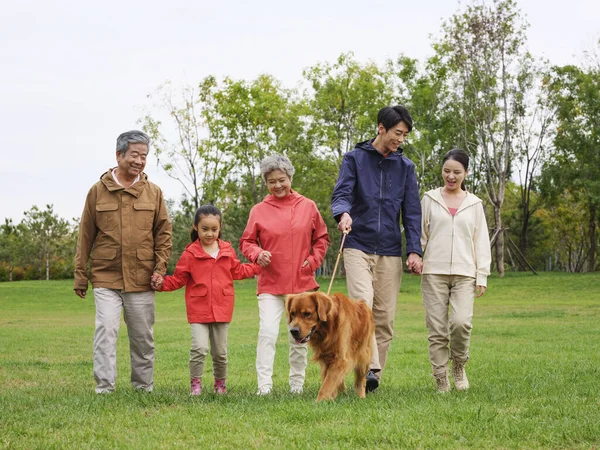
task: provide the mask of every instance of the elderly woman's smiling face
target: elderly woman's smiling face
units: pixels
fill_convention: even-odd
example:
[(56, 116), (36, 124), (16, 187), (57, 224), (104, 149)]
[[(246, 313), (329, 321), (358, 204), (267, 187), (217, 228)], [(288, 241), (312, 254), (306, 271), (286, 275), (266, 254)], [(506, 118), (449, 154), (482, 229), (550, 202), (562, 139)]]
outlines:
[(291, 188), (291, 180), (286, 173), (281, 170), (276, 169), (267, 174), (266, 177), (267, 186), (270, 193), (277, 198), (282, 198), (290, 194)]

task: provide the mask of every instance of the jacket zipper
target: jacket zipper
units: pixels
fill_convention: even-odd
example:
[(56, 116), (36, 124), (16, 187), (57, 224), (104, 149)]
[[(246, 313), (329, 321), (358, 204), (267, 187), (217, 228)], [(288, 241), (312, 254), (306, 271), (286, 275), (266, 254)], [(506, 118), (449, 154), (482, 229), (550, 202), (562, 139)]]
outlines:
[(380, 186), (378, 212), (378, 228), (377, 239), (374, 254), (377, 254), (378, 246), (379, 246), (381, 230), (381, 209), (383, 193), (383, 170), (381, 165), (382, 161), (379, 162), (380, 170)]

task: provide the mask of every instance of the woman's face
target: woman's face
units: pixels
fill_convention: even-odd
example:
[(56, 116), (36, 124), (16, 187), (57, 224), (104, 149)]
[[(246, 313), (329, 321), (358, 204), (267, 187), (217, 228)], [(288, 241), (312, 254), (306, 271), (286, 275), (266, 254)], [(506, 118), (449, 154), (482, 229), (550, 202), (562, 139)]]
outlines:
[(286, 173), (278, 169), (274, 170), (267, 174), (266, 179), (269, 192), (271, 194), (277, 198), (282, 198), (290, 194), (291, 188), (291, 180)]
[(451, 192), (457, 192), (461, 190), (461, 185), (467, 175), (467, 172), (464, 167), (461, 163), (455, 160), (449, 159), (444, 164), (442, 170), (442, 175), (445, 185), (446, 189)]

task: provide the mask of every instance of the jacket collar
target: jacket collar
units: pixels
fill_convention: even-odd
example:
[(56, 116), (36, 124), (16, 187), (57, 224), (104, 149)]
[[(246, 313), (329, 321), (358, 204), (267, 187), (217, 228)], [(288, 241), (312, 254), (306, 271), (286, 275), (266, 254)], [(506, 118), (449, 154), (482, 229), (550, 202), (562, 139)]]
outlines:
[[(478, 203), (482, 203), (482, 200), (473, 194), (467, 191), (467, 195), (459, 207), (458, 211), (465, 209)], [(442, 188), (441, 187), (429, 191), (424, 194), (429, 197), (434, 201), (438, 203), (447, 210), (448, 210), (447, 206), (446, 206), (441, 193)]]
[(131, 186), (127, 188), (125, 188), (117, 183), (114, 179), (112, 173), (115, 168), (111, 168), (100, 177), (100, 179), (107, 189), (112, 192), (115, 191), (122, 190), (135, 196), (136, 198), (140, 196), (146, 185), (148, 181), (148, 177), (143, 171), (140, 175), (140, 180)]
[(270, 194), (264, 198), (263, 202), (267, 203), (276, 207), (282, 207), (293, 206), (302, 200), (303, 196), (291, 189), (289, 194), (282, 198), (278, 198)]
[(375, 138), (359, 143), (355, 146), (360, 149), (375, 153), (386, 159), (393, 158), (397, 158), (403, 156), (403, 152), (404, 152), (403, 148), (399, 147), (397, 151), (391, 153), (385, 158), (377, 149), (373, 147), (372, 143), (374, 142)]
[[(187, 245), (185, 250), (191, 253), (194, 257), (202, 259), (213, 258), (205, 252), (199, 240), (195, 240), (195, 241)], [(228, 256), (232, 256), (233, 252), (233, 248), (229, 242), (218, 239), (219, 251), (217, 258)]]

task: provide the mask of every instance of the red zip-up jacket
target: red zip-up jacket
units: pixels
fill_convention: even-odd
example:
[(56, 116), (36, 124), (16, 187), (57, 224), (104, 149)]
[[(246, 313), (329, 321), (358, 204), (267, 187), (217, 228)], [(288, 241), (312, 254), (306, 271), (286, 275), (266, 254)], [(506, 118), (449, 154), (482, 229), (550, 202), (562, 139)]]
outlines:
[(177, 290), (186, 284), (185, 297), (188, 323), (200, 323), (231, 322), (234, 305), (234, 291), (233, 280), (248, 278), (260, 273), (261, 269), (257, 264), (244, 264), (239, 261), (230, 243), (219, 239), (219, 252), (216, 259), (206, 253), (198, 240), (188, 245), (177, 263), (173, 276), (165, 276), (161, 291), (170, 291)]
[[(330, 242), (325, 224), (315, 202), (292, 190), (289, 195), (279, 199), (272, 195), (267, 195), (264, 200), (253, 207), (250, 213), (247, 225), (240, 240), (240, 250), (251, 261), (255, 261), (264, 249), (272, 254), (270, 264), (262, 270), (258, 277), (257, 294), (267, 293), (275, 295), (295, 294), (319, 288), (314, 273), (322, 263)], [(304, 269), (302, 265), (306, 259), (310, 262)]]

